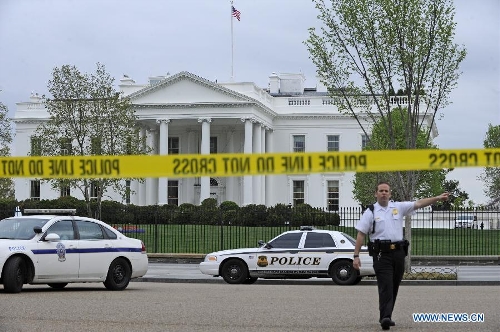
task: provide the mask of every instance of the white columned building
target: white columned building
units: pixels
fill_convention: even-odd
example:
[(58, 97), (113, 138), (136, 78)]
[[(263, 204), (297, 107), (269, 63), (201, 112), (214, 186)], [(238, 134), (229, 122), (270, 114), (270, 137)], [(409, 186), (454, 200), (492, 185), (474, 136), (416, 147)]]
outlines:
[[(339, 111), (339, 97), (329, 96), (325, 87), (318, 82), (306, 88), (304, 74), (270, 74), (268, 87), (262, 88), (251, 82), (214, 82), (188, 72), (181, 72), (174, 75), (153, 77), (143, 84), (136, 83), (132, 78), (122, 77), (118, 89), (129, 99), (136, 114), (141, 137), (151, 149), (151, 154), (168, 155), (176, 154), (263, 153), (342, 151), (360, 151), (365, 141), (362, 130), (352, 116)], [(219, 204), (225, 201), (233, 201), (239, 205), (262, 204), (269, 206), (307, 203), (312, 206), (333, 210), (341, 206), (358, 206), (352, 195), (354, 172), (339, 173), (275, 175), (248, 175), (232, 177), (146, 178), (143, 182), (133, 181), (129, 185), (133, 192), (125, 202), (120, 193), (106, 192), (104, 198), (138, 205), (167, 204), (179, 205), (185, 203), (200, 205), (205, 198), (215, 198)], [(19, 102), (13, 120), (15, 127), (14, 156), (29, 156), (31, 149), (31, 140), (38, 125), (48, 120), (48, 114), (38, 95), (32, 95), (27, 102)], [(39, 179), (14, 178), (16, 200), (59, 198), (63, 190), (55, 190)], [(395, 97), (394, 104), (405, 105), (404, 97)], [(69, 194), (82, 199), (77, 190), (73, 189)], [(429, 125), (435, 126), (430, 118), (420, 119)], [(437, 136), (437, 129), (433, 127), (432, 135)]]

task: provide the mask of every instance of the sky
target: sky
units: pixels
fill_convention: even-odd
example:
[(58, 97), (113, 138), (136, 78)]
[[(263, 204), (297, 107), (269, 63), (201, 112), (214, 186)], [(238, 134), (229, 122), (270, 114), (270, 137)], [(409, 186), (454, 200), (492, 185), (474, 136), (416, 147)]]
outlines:
[[(118, 81), (125, 74), (139, 83), (147, 83), (148, 77), (164, 75), (187, 71), (210, 80), (230, 81), (232, 66), (235, 81), (255, 82), (260, 87), (267, 87), (270, 73), (303, 73), (306, 78), (305, 87), (316, 87), (316, 70), (303, 43), (308, 38), (308, 27), (318, 26), (317, 12), (311, 0), (235, 0), (233, 5), (241, 14), (241, 22), (230, 17), (230, 0), (0, 0), (0, 101), (9, 107), (9, 115), (13, 117), (17, 102), (28, 101), (31, 93), (47, 94), (46, 86), (53, 68), (67, 64), (74, 65), (82, 72), (94, 72), (97, 62), (104, 64), (108, 72)], [(462, 73), (457, 86), (450, 95), (452, 104), (441, 110), (437, 126), (439, 135), (434, 142), (442, 149), (482, 149), (488, 124), (500, 125), (500, 0), (455, 0), (457, 30), (454, 43), (465, 46), (468, 53), (460, 68)], [(482, 184), (477, 178), (483, 168), (457, 168), (447, 176), (449, 180), (458, 180), (461, 187), (475, 203), (487, 203)]]

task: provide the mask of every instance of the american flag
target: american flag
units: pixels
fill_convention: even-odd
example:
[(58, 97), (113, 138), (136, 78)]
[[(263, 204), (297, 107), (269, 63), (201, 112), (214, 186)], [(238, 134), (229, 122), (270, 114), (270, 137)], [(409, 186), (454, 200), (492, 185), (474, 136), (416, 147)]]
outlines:
[(232, 6), (232, 16), (237, 18), (238, 21), (240, 21), (240, 13), (237, 9), (236, 10), (234, 6)]

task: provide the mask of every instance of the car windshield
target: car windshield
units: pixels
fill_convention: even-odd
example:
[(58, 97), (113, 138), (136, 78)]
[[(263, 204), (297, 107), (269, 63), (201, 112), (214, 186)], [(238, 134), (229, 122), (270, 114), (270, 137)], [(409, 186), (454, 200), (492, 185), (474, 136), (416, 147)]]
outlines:
[(42, 227), (50, 218), (45, 219), (37, 218), (17, 218), (12, 218), (4, 219), (0, 221), (0, 239), (25, 240), (31, 239), (35, 234), (34, 229), (33, 231), (34, 226), (38, 226)]

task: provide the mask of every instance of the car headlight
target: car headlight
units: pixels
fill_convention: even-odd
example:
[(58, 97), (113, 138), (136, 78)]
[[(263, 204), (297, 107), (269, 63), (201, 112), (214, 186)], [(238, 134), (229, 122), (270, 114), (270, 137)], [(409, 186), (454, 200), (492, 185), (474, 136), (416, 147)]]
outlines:
[(213, 255), (207, 255), (205, 259), (205, 261), (216, 262), (217, 260), (217, 256)]

